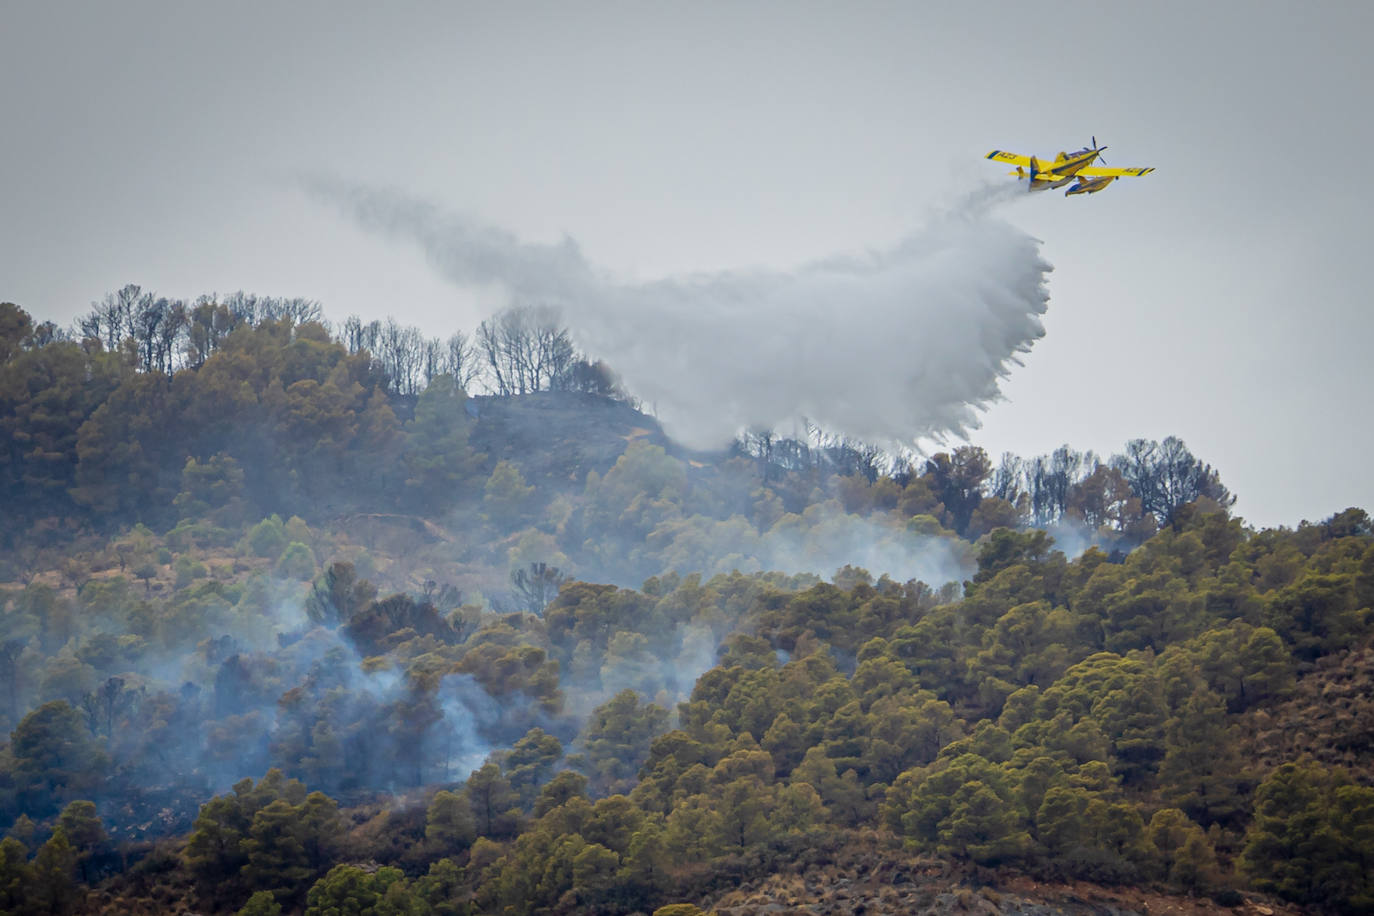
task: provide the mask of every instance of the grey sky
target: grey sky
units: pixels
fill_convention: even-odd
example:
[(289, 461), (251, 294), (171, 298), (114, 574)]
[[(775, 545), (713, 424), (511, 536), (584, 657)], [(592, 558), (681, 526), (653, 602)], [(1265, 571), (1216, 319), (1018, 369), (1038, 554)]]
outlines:
[(1006, 171), (980, 158), (991, 147), (1046, 154), (1102, 140), (1109, 165), (1150, 165), (1158, 171), (1084, 199), (1042, 193), (1004, 208), (1002, 216), (1041, 240), (1053, 266), (1046, 331), (972, 438), (991, 452), (1041, 453), (1063, 443), (1110, 453), (1131, 437), (1179, 435), (1240, 494), (1239, 512), (1255, 524), (1288, 524), (1374, 501), (1369, 393), (1374, 387), (1365, 231), (1371, 202), (1362, 159), (1374, 146), (1368, 110), (1374, 7), (1367, 3), (1113, 3), (1047, 13), (1019, 4), (686, 4), (0, 3), (0, 297), (65, 324), (105, 293), (131, 281), (176, 297), (237, 289), (321, 299), (330, 317), (392, 315), (439, 335), (472, 328), (500, 298), (447, 284), (416, 249), (374, 237), (300, 192), (289, 177), (303, 169), (422, 196), (539, 242), (575, 236), (589, 260), (632, 282), (688, 271), (748, 266), (786, 268), (824, 256), (887, 246), (935, 209)]

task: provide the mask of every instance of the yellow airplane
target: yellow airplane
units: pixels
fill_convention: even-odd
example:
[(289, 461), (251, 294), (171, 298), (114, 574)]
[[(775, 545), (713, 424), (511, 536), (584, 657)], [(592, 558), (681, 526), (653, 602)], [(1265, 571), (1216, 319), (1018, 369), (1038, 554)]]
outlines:
[(1059, 152), (1052, 162), (1042, 162), (1033, 156), (1025, 156), (1001, 150), (993, 150), (984, 157), (1016, 165), (1016, 171), (1009, 173), (1028, 180), (1028, 190), (1035, 191), (1070, 186), (1064, 196), (1097, 193), (1119, 178), (1126, 176), (1142, 176), (1153, 171), (1152, 167), (1136, 168), (1107, 168), (1094, 166), (1106, 146), (1098, 147), (1093, 136), (1092, 145), (1071, 153)]

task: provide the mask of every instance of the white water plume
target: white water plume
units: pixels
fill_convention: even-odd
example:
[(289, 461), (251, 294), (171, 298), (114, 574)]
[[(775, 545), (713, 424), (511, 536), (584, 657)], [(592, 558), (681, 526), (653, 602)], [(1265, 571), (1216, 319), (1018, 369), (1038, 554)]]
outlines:
[(933, 218), (888, 249), (818, 261), (790, 270), (741, 269), (682, 276), (644, 283), (621, 282), (589, 263), (573, 239), (554, 246), (524, 242), (508, 232), (397, 192), (352, 185), (333, 179), (310, 176), (301, 182), (310, 195), (336, 206), (369, 231), (418, 245), (441, 274), (459, 286), (501, 285), (515, 304), (558, 306), (580, 346), (618, 371), (630, 391), (655, 408), (670, 435), (690, 448), (719, 448), (743, 429), (791, 429), (804, 418), (829, 432), (894, 448), (965, 433), (979, 425), (978, 412), (999, 396), (999, 382), (1043, 333), (1048, 266), (1036, 240), (990, 214), (1009, 186), (973, 189), (960, 206)]

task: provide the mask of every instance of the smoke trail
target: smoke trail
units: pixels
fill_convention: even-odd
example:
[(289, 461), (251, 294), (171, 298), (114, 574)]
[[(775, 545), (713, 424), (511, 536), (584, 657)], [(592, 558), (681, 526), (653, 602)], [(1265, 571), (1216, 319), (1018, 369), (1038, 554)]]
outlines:
[(988, 214), (1009, 192), (1006, 185), (972, 191), (961, 205), (921, 226), (890, 249), (811, 263), (790, 271), (732, 270), (633, 284), (619, 282), (591, 265), (571, 238), (558, 245), (527, 244), (509, 233), (395, 192), (355, 186), (329, 178), (309, 177), (301, 181), (307, 193), (339, 208), (369, 231), (418, 244), (441, 275), (462, 286), (501, 284), (518, 303), (560, 306), (580, 346), (617, 369), (632, 392), (654, 407), (671, 435), (692, 448), (718, 448), (744, 428), (791, 429), (804, 417), (829, 431), (887, 446), (908, 446), (920, 439), (964, 434), (979, 425), (977, 412), (999, 396), (999, 382), (1044, 332), (1040, 319), (1046, 308), (1045, 274), (1052, 268), (1039, 256), (1038, 241)]

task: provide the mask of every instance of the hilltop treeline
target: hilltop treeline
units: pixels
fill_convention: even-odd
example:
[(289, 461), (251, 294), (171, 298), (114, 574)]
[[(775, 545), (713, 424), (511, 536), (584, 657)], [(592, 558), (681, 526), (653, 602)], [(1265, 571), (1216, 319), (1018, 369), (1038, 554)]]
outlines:
[(576, 357), (566, 334), (532, 309), (513, 310), (481, 326), (481, 351), (461, 333), (442, 343), (394, 323), (346, 321), (339, 338), (332, 337), (314, 302), (236, 295), (223, 302), (205, 299), (193, 307), (144, 294), (134, 285), (109, 296), (70, 332), (38, 323), (14, 304), (0, 304), (0, 496), (8, 506), (0, 537), (49, 537), (75, 527), (133, 523), (164, 524), (187, 511), (174, 503), (188, 482), (223, 502), (239, 500), (270, 511), (318, 517), (347, 510), (442, 511), (436, 491), (463, 470), (465, 423), (462, 386), (489, 374), (502, 395), (543, 388), (608, 396), (618, 392), (607, 369)]
[(0, 304), (0, 579), (0, 871), (0, 911), (31, 912), (413, 912), (646, 912), (675, 900), (699, 900), (776, 869), (819, 866), (860, 833), (974, 869), (1227, 895), (1259, 891), (1355, 913), (1373, 907), (1374, 709), (1368, 698), (1374, 547), (1369, 517), (1356, 508), (1293, 530), (1253, 531), (1228, 513), (1233, 500), (1216, 473), (1176, 439), (1133, 442), (1106, 460), (1065, 447), (1044, 458), (992, 460), (973, 445), (907, 461), (814, 429), (804, 440), (753, 432), (719, 455), (684, 454), (537, 309), (503, 313), (466, 343), (408, 348), (435, 358), (401, 364), (382, 324), (350, 320), (336, 336), (310, 302), (235, 297), (201, 302), (169, 338), (100, 311), (139, 316), (159, 301), (125, 289), (68, 333)]
[[(577, 463), (578, 443), (544, 443), (544, 452), (570, 444), (569, 479), (548, 480), (524, 499), (529, 456), (513, 455), (504, 466), (468, 443), (480, 410), (466, 398), (473, 387), (494, 391), (499, 400), (545, 390), (629, 403), (608, 367), (579, 356), (551, 314), (534, 308), (511, 309), (481, 324), (473, 340), (460, 333), (443, 342), (395, 324), (349, 318), (336, 337), (322, 320), (318, 303), (242, 295), (187, 303), (158, 298), (132, 285), (106, 297), (69, 332), (34, 319), (14, 304), (0, 303), (0, 493), (8, 509), (0, 523), (0, 540), (12, 547), (59, 543), (78, 531), (108, 531), (140, 522), (161, 529), (187, 518), (235, 524), (276, 513), (317, 522), (353, 513), (402, 512), (438, 518), (479, 496), (493, 496), (486, 515), (511, 531), (536, 518), (559, 492), (594, 486), (628, 492), (625, 483), (583, 480), (588, 469), (604, 475), (614, 459)], [(807, 440), (749, 433), (722, 454), (700, 461), (637, 459), (648, 480), (628, 482), (679, 503), (687, 517), (746, 518), (763, 531), (780, 518), (834, 498), (848, 514), (890, 513), (901, 522), (928, 515), (943, 528), (972, 540), (1005, 525), (1072, 523), (1088, 540), (1129, 549), (1198, 497), (1226, 506), (1233, 500), (1214, 470), (1194, 457), (1179, 440), (1129, 442), (1125, 452), (1106, 461), (1067, 448), (1029, 461), (1007, 454), (995, 470), (983, 450), (966, 446), (917, 463), (813, 429)], [(659, 506), (641, 505), (632, 524), (648, 535)], [(633, 571), (635, 582), (662, 569), (649, 563)], [(571, 557), (582, 545), (563, 543)], [(484, 488), (468, 486), (480, 472)]]

